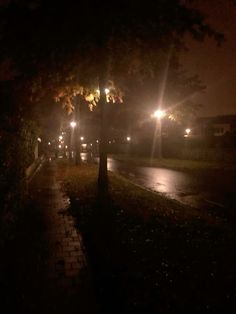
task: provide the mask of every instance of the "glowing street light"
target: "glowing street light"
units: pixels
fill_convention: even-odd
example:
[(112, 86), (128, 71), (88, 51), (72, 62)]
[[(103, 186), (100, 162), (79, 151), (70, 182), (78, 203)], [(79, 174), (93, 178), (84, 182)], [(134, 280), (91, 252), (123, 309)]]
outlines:
[[(104, 89), (106, 95), (111, 91), (107, 88)], [(100, 94), (100, 90), (98, 89), (95, 91), (99, 94)]]
[(164, 117), (166, 115), (165, 111), (159, 109), (155, 111), (153, 115), (153, 117), (160, 119)]
[(189, 128), (188, 127), (185, 131), (185, 132), (188, 136), (191, 132), (191, 129)]
[(76, 127), (77, 123), (75, 121), (71, 121), (70, 124), (71, 127), (74, 128)]
[(63, 138), (63, 136), (61, 134), (59, 137), (60, 142)]
[(38, 142), (41, 142), (42, 141), (40, 137), (37, 138)]
[(48, 142), (49, 147), (51, 144), (51, 142)]
[(83, 141), (84, 139), (83, 135), (82, 137), (81, 135), (80, 140)]
[(128, 135), (126, 139), (129, 143), (131, 141), (131, 137), (129, 136)]
[(63, 147), (60, 145), (57, 146), (61, 149)]

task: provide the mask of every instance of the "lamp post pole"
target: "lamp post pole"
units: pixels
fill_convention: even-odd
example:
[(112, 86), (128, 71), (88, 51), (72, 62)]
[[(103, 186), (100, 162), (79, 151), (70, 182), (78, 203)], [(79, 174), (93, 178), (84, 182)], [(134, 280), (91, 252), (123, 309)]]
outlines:
[(157, 132), (158, 149), (158, 158), (161, 159), (162, 159), (162, 118), (167, 114), (162, 110), (156, 110), (153, 115), (157, 120), (156, 130)]
[(71, 162), (73, 158), (72, 154), (73, 144), (74, 130), (76, 127), (77, 123), (75, 121), (71, 121), (70, 124), (71, 129), (70, 130), (69, 146), (69, 159)]
[(158, 158), (161, 159), (162, 159), (162, 123), (161, 118), (158, 118), (157, 122), (158, 124), (157, 128), (158, 126)]
[(77, 165), (81, 164), (80, 146), (80, 123), (78, 123), (79, 119), (81, 123), (80, 110), (80, 100), (79, 96), (75, 96), (75, 119), (77, 122), (77, 124), (75, 128), (75, 164)]

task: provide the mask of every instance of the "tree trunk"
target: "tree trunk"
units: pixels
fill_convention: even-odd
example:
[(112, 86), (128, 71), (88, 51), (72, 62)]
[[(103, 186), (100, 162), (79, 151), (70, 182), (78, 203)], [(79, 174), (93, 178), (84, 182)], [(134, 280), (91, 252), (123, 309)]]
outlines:
[(99, 159), (100, 157), (99, 164), (98, 187), (99, 191), (107, 191), (108, 189), (108, 181), (107, 160), (107, 133), (106, 104), (107, 106), (106, 99), (105, 88), (106, 88), (105, 84), (105, 80), (100, 80), (100, 98), (99, 103), (101, 110), (101, 129), (100, 133), (99, 154)]
[(80, 101), (79, 97), (76, 97), (75, 110), (75, 120), (77, 124), (75, 128), (75, 163), (76, 165), (80, 165), (81, 163), (81, 157), (80, 152), (81, 154), (80, 145), (80, 126), (81, 122), (80, 107)]
[(69, 133), (69, 140), (68, 144), (69, 152), (69, 161), (71, 162), (73, 158), (72, 155), (72, 128), (70, 128)]
[(80, 165), (81, 163), (80, 147), (80, 136), (79, 127), (78, 124), (75, 130), (75, 163), (76, 165)]

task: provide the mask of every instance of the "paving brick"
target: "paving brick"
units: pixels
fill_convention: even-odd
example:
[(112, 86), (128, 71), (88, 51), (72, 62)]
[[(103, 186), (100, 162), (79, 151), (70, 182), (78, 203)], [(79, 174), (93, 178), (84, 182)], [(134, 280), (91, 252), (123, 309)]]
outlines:
[(76, 251), (71, 251), (70, 254), (70, 256), (79, 257), (84, 255), (82, 251), (78, 251), (74, 250)]
[(74, 269), (81, 269), (83, 267), (82, 263), (74, 262), (71, 264), (73, 270)]
[[(57, 181), (56, 176), (56, 166), (52, 164), (49, 167), (50, 171), (44, 172), (43, 183), (39, 194), (38, 191), (36, 197), (39, 202), (38, 206), (41, 207), (47, 226), (47, 232), (46, 236), (48, 240), (47, 243), (49, 254), (48, 259), (45, 263), (45, 267), (47, 270), (45, 288), (50, 290), (53, 297), (60, 295), (65, 297), (56, 297), (56, 302), (63, 304), (65, 304), (65, 298), (76, 297), (77, 302), (79, 300), (78, 295), (78, 287), (82, 284), (84, 273), (84, 269), (86, 260), (84, 254), (82, 240), (80, 233), (76, 228), (74, 219), (67, 210), (70, 203), (68, 197), (65, 197), (62, 191), (61, 186)], [(72, 313), (68, 307), (68, 310), (62, 313)], [(59, 312), (55, 310), (51, 311), (54, 313)]]
[(68, 256), (70, 257), (66, 257), (65, 260), (66, 263), (70, 263), (77, 262), (78, 261), (77, 257), (73, 256)]
[(71, 269), (73, 270), (66, 270), (65, 275), (70, 277), (73, 276), (77, 276), (79, 273), (80, 272), (76, 269)]

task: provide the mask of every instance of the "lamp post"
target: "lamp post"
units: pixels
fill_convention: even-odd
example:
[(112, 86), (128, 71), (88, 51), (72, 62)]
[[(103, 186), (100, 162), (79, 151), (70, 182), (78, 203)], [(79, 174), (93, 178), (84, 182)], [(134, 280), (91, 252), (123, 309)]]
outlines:
[(74, 129), (76, 127), (77, 123), (75, 121), (71, 121), (70, 124), (71, 128)]
[(192, 129), (189, 128), (185, 129), (185, 137), (188, 137), (190, 135), (191, 131), (191, 130)]
[(70, 124), (70, 128), (71, 128), (70, 132), (69, 143), (68, 142), (69, 146), (69, 158), (71, 161), (73, 157), (72, 154), (72, 144), (74, 129), (76, 128), (77, 124), (75, 121), (71, 121)]
[(161, 159), (162, 157), (162, 118), (165, 117), (166, 114), (165, 111), (159, 109), (154, 112), (153, 117), (156, 118), (157, 122), (156, 127), (156, 132), (158, 140), (158, 158)]

